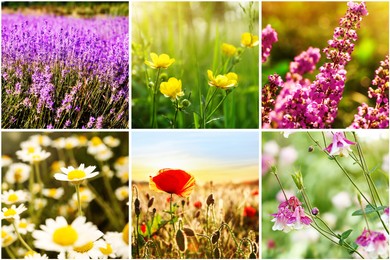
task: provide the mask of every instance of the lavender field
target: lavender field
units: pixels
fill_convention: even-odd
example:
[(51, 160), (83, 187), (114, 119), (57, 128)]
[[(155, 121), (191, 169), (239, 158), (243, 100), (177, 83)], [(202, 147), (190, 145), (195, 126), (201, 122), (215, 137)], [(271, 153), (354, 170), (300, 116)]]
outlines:
[(2, 128), (127, 128), (129, 119), (128, 110), (128, 82), (129, 56), (128, 49), (129, 25), (128, 17), (113, 17), (77, 18), (65, 16), (10, 14), (2, 13)]

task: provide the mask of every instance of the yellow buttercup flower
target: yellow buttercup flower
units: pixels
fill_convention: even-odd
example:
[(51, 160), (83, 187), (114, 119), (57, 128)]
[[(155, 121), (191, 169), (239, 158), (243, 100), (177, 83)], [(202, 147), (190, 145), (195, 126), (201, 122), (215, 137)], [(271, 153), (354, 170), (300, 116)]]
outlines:
[(145, 61), (145, 64), (154, 69), (165, 68), (167, 68), (175, 62), (175, 59), (169, 57), (169, 55), (165, 54), (157, 55), (157, 54), (152, 52), (150, 55), (152, 61)]
[(252, 34), (248, 32), (244, 33), (243, 33), (241, 37), (241, 45), (244, 47), (248, 47), (250, 48), (258, 45), (259, 44), (259, 40), (258, 36)]
[(225, 55), (230, 56), (232, 56), (236, 54), (237, 50), (237, 48), (233, 45), (225, 43), (223, 43), (222, 46), (222, 51)]
[(160, 91), (165, 97), (169, 97), (172, 100), (179, 99), (177, 98), (184, 95), (184, 93), (182, 90), (182, 85), (181, 80), (176, 79), (175, 77), (171, 77), (167, 82), (162, 82), (160, 85)]
[(207, 71), (209, 80), (208, 84), (211, 86), (214, 86), (218, 88), (224, 89), (228, 89), (236, 87), (238, 83), (238, 77), (236, 73), (231, 72), (224, 75), (217, 75), (215, 78), (212, 71), (210, 70)]

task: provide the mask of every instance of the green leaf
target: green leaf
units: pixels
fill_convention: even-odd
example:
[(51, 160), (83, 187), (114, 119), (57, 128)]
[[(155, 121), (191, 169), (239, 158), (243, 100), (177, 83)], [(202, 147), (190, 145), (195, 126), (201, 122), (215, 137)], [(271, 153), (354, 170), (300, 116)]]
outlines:
[(379, 166), (379, 164), (375, 165), (368, 173), (370, 176), (373, 172), (377, 171), (376, 170)]
[(356, 250), (358, 247), (358, 246), (355, 242), (351, 242), (350, 245), (354, 250), (349, 250), (348, 252), (349, 254), (353, 254)]
[(339, 243), (340, 246), (342, 246), (344, 242), (344, 239), (342, 238), (340, 238)]
[(346, 231), (341, 234), (341, 239), (345, 239), (349, 237), (349, 236), (352, 232), (354, 230), (350, 229)]
[[(364, 211), (365, 215), (370, 214), (374, 212), (379, 212), (379, 211), (384, 209), (388, 206), (379, 206), (376, 208), (370, 205), (367, 205)], [(363, 215), (363, 210), (361, 209), (359, 210), (358, 210), (352, 213), (352, 216), (359, 216)]]

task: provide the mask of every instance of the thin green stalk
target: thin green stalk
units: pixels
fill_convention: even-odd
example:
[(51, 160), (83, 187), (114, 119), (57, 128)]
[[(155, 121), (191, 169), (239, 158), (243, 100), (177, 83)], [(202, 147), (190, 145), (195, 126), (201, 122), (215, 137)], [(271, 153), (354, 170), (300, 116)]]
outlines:
[(42, 191), (44, 186), (42, 181), (41, 178), (39, 167), (39, 162), (33, 162), (34, 166), (34, 170), (37, 177), (37, 179), (39, 186), (39, 197), (42, 198)]
[(139, 242), (138, 240), (139, 234), (138, 230), (139, 226), (139, 216), (136, 216), (136, 257), (139, 257)]
[(15, 233), (16, 233), (18, 238), (23, 245), (28, 251), (33, 251), (30, 246), (26, 243), (24, 239), (23, 239), (18, 231), (17, 226), (16, 228), (15, 222), (12, 222), (13, 228), (14, 226)]
[(12, 251), (8, 245), (7, 247), (5, 247), (6, 252), (7, 252), (10, 257), (10, 258), (15, 259), (16, 259), (16, 257), (14, 253)]
[(273, 174), (274, 174), (278, 182), (281, 189), (286, 200), (287, 202), (288, 200), (288, 199), (283, 187), (281, 182), (276, 171), (276, 170), (277, 169), (273, 170)]
[(208, 240), (210, 247), (211, 251), (210, 249), (210, 258), (212, 258), (213, 254), (213, 245), (211, 239), (208, 235), (200, 234), (196, 234), (196, 236), (198, 236), (206, 238)]
[(161, 68), (158, 68), (157, 74), (156, 78), (155, 83), (152, 89), (152, 114), (151, 127), (153, 128), (157, 128), (157, 95), (158, 83), (161, 70)]
[(178, 100), (175, 100), (174, 104), (175, 106), (175, 112), (173, 121), (172, 128), (175, 128), (177, 116), (179, 108), (178, 105)]
[[(203, 128), (206, 128), (206, 124), (207, 118), (206, 120), (207, 114), (207, 109), (210, 104), (210, 103), (213, 99), (218, 89), (219, 88), (215, 88), (214, 91), (211, 96), (208, 100), (209, 101), (206, 101), (206, 104), (203, 110), (203, 119), (202, 117), (203, 123)], [(206, 100), (207, 100), (208, 95), (207, 94)]]
[(230, 92), (226, 92), (226, 94), (219, 103), (214, 109), (207, 117), (206, 121), (210, 119), (213, 114), (214, 114), (224, 101), (227, 97)]
[(227, 228), (237, 247), (237, 251), (242, 255), (244, 255), (244, 254), (239, 246), (239, 245), (232, 230), (231, 230), (230, 226), (225, 223), (222, 223), (220, 229), (220, 230), (224, 227), (226, 227)]
[(78, 216), (82, 216), (83, 215), (81, 206), (80, 193), (80, 189), (79, 191), (80, 185), (81, 184), (75, 184), (76, 193), (77, 197), (78, 205)]

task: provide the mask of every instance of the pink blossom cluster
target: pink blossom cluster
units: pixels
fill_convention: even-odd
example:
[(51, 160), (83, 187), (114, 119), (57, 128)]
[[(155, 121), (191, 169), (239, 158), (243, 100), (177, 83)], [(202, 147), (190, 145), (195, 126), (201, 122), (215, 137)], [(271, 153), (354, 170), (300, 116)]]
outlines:
[(272, 44), (273, 44), (278, 41), (277, 33), (276, 32), (271, 26), (272, 25), (267, 25), (262, 31), (262, 63), (266, 62), (268, 56), (269, 56), (272, 49)]
[(356, 129), (362, 128), (366, 129), (371, 128), (389, 128), (389, 58), (390, 57), (386, 56), (385, 60), (380, 62), (380, 66), (375, 72), (375, 77), (371, 84), (377, 87), (374, 90), (371, 86), (368, 91), (368, 97), (371, 99), (375, 99), (376, 103), (375, 107), (371, 107), (364, 103), (358, 107), (358, 113), (355, 115), (354, 120), (350, 127)]
[(319, 68), (319, 72), (316, 76), (316, 80), (312, 82), (302, 77), (304, 73), (312, 72), (320, 58), (319, 50), (311, 47), (306, 51), (297, 56), (290, 65), (290, 73), (287, 73), (286, 79), (278, 96), (276, 99), (274, 111), (270, 112), (270, 123), (263, 122), (263, 128), (326, 128), (330, 127), (337, 115), (339, 101), (341, 101), (346, 79), (346, 71), (344, 67), (351, 59), (351, 55), (354, 48), (354, 43), (357, 39), (356, 29), (359, 28), (362, 17), (368, 14), (364, 1), (358, 5), (358, 3), (349, 2), (347, 13), (339, 20), (339, 26), (334, 30), (334, 34), (332, 39), (328, 41), (328, 46), (322, 50), (329, 61)]
[(275, 222), (271, 230), (281, 230), (287, 233), (293, 229), (302, 229), (305, 225), (307, 226), (311, 224), (312, 220), (308, 217), (305, 214), (302, 204), (297, 197), (293, 196), (288, 199), (288, 200), (281, 203), (278, 207), (278, 212), (271, 215), (275, 217), (271, 222)]
[(367, 257), (373, 259), (377, 259), (378, 257), (379, 256), (384, 259), (388, 258), (388, 244), (386, 236), (383, 233), (364, 229), (361, 235), (356, 239), (356, 243), (360, 246), (364, 248), (362, 249), (367, 253)]

